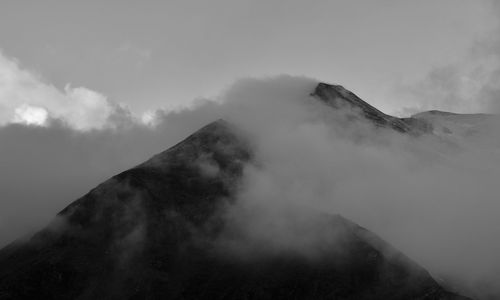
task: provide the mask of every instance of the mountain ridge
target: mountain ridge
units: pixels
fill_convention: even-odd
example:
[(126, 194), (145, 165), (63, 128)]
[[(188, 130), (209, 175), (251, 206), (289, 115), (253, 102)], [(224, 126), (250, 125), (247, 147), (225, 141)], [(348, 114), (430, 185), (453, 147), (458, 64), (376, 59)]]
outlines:
[(401, 133), (405, 133), (413, 135), (419, 135), (429, 133), (432, 131), (432, 125), (429, 123), (417, 118), (412, 117), (404, 118), (398, 118), (384, 113), (366, 102), (350, 91), (339, 85), (334, 85), (321, 82), (316, 86), (314, 91), (311, 95), (316, 97), (329, 106), (338, 109), (342, 109), (346, 108), (350, 109), (354, 109), (360, 112), (362, 116), (373, 123), (376, 127), (388, 127)]

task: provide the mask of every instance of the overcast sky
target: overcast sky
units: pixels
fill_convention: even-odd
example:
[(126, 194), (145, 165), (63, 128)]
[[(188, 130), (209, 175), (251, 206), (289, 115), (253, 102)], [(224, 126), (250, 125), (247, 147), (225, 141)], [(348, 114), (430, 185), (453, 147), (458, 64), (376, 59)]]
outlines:
[[(395, 0), (362, 1), (358, 0), (304, 1), (251, 0), (173, 1), (59, 1), (55, 0), (37, 1), (3, 0), (0, 5), (0, 46), (3, 66), (8, 61), (17, 61), (19, 68), (34, 74), (44, 83), (63, 91), (65, 86), (84, 87), (114, 102), (125, 103), (137, 114), (160, 107), (167, 108), (190, 105), (193, 98), (214, 95), (240, 77), (282, 74), (303, 75), (324, 81), (342, 84), (377, 106), (390, 113), (399, 113), (415, 106), (415, 99), (406, 93), (408, 85), (412, 86), (425, 79), (435, 68), (459, 64), (469, 60), (474, 47), (480, 41), (488, 40), (497, 30), (498, 14), (489, 0), (427, 0), (423, 1)], [(441, 109), (476, 110), (480, 108), (448, 105)], [(10, 105), (11, 111), (22, 104)], [(0, 105), (5, 104), (6, 98), (0, 100)]]
[[(377, 147), (355, 148), (328, 139), (325, 128), (314, 126), (297, 131), (289, 122), (311, 118), (289, 100), (291, 93), (302, 101), (319, 81), (341, 84), (384, 112), (404, 116), (431, 109), (459, 112), (479, 112), (500, 113), (500, 0), (222, 0), (142, 1), (0, 0), (0, 247), (15, 239), (43, 228), (62, 209), (108, 178), (135, 165), (172, 146), (202, 126), (221, 117), (256, 127), (270, 145), (262, 148), (279, 163), (270, 164), (270, 174), (258, 174), (248, 197), (254, 199), (294, 199), (297, 195), (305, 199), (329, 200), (332, 194), (306, 197), (308, 188), (325, 187), (342, 199), (346, 215), (375, 231), (433, 270), (452, 268), (458, 274), (475, 273), (496, 284), (500, 268), (498, 257), (500, 242), (490, 237), (498, 234), (498, 182), (500, 168), (491, 162), (500, 161), (498, 124), (489, 128), (486, 134), (466, 145), (463, 155), (450, 150), (443, 165), (429, 163), (427, 154), (434, 145), (421, 139), (410, 147), (397, 139), (382, 150)], [(341, 184), (344, 190), (329, 182), (331, 173), (350, 180)], [(266, 78), (281, 74), (305, 77)], [(265, 77), (261, 80), (237, 80), (245, 77)], [(289, 182), (299, 182), (298, 189), (291, 189)], [(273, 188), (285, 186), (275, 194)]]

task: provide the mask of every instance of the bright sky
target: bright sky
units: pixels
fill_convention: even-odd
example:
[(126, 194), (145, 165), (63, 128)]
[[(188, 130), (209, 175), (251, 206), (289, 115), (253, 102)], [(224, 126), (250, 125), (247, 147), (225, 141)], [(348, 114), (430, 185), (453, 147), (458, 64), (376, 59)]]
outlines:
[[(498, 15), (489, 0), (380, 0), (376, 1), (346, 0), (279, 1), (275, 0), (147, 1), (73, 1), (61, 0), (33, 1), (5, 0), (0, 3), (0, 46), (3, 66), (17, 60), (17, 73), (26, 71), (70, 100), (75, 92), (88, 92), (95, 97), (90, 101), (99, 102), (103, 98), (126, 104), (137, 114), (160, 107), (167, 108), (189, 105), (194, 98), (215, 95), (239, 77), (284, 74), (303, 75), (324, 81), (341, 84), (387, 112), (397, 112), (409, 105), (399, 101), (398, 87), (423, 80), (436, 68), (460, 62), (468, 57), (473, 46), (493, 33), (497, 25)], [(33, 104), (6, 97), (19, 88), (10, 86), (0, 104), (13, 110)], [(38, 107), (48, 107), (40, 101), (29, 111), (39, 116), (45, 115)], [(17, 77), (9, 73), (3, 77)], [(61, 107), (61, 101), (53, 107)]]

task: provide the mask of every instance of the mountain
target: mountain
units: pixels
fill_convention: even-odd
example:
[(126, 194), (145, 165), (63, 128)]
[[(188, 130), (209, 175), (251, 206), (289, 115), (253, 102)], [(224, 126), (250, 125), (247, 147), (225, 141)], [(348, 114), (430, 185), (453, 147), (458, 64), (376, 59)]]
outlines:
[(363, 117), (372, 122), (372, 124), (378, 127), (390, 128), (399, 132), (409, 134), (418, 135), (432, 132), (432, 127), (430, 123), (421, 118), (409, 117), (411, 118), (399, 118), (385, 114), (361, 99), (356, 95), (350, 91), (339, 85), (332, 85), (324, 83), (319, 83), (311, 95), (316, 97), (324, 103), (336, 109), (347, 109), (353, 119)]
[[(467, 299), (447, 291), (420, 266), (374, 234), (339, 215), (318, 214), (317, 218), (325, 226), (333, 228), (338, 234), (335, 240), (345, 246), (346, 251), (340, 252), (327, 248), (318, 259), (310, 259), (292, 251), (280, 253), (263, 252), (248, 258), (242, 258), (220, 249), (216, 241), (230, 228), (222, 212), (237, 201), (237, 193), (242, 183), (245, 165), (254, 163), (254, 149), (235, 126), (223, 120), (218, 120), (202, 128), (178, 144), (141, 164), (110, 178), (61, 211), (52, 223), (27, 240), (19, 240), (0, 250), (0, 299)], [(424, 132), (418, 123), (385, 115), (342, 87), (320, 83), (313, 93), (318, 99), (338, 109), (340, 105), (349, 105), (359, 110), (378, 127), (387, 127), (403, 133), (415, 134)]]
[(433, 133), (439, 135), (448, 135), (453, 134), (461, 136), (470, 136), (482, 131), (494, 122), (498, 122), (499, 120), (498, 115), (478, 113), (476, 114), (461, 114), (434, 110), (423, 112), (413, 115), (411, 118), (419, 120), (431, 124)]

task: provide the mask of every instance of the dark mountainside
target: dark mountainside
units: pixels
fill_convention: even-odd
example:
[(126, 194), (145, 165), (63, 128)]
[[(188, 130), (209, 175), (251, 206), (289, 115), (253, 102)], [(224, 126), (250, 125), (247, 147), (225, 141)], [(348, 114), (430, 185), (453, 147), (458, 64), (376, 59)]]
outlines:
[[(213, 241), (224, 232), (226, 224), (221, 212), (235, 201), (237, 192), (241, 183), (244, 165), (253, 161), (252, 149), (232, 125), (221, 119), (204, 127), (178, 144), (140, 165), (114, 176), (62, 210), (51, 224), (28, 240), (15, 242), (0, 251), (0, 299), (467, 299), (444, 290), (424, 269), (369, 231), (338, 215), (321, 215), (327, 225), (341, 233), (338, 239), (348, 250), (341, 253), (332, 250), (314, 261), (293, 253), (258, 255), (247, 260), (219, 251)], [(360, 109), (364, 116), (380, 127), (388, 127), (403, 133), (415, 134), (427, 131), (425, 123), (411, 119), (399, 119), (382, 113), (340, 86), (319, 84), (314, 93), (320, 100), (334, 107), (349, 105)]]

